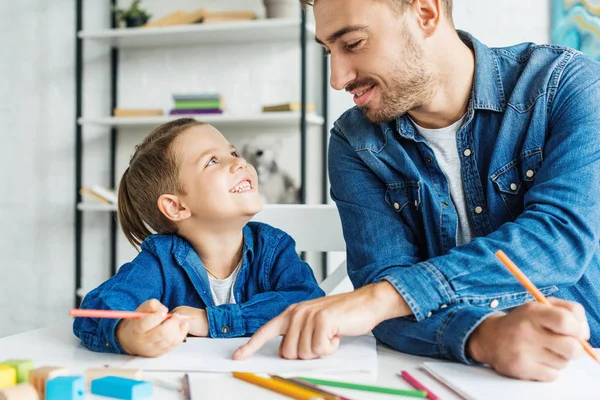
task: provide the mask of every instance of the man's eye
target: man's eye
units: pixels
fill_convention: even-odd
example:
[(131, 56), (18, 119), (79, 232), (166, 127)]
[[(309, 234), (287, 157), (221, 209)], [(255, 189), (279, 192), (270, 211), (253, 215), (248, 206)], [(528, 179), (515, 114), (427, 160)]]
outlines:
[(356, 48), (364, 42), (364, 39), (362, 39), (357, 41), (346, 45), (346, 49), (351, 50)]

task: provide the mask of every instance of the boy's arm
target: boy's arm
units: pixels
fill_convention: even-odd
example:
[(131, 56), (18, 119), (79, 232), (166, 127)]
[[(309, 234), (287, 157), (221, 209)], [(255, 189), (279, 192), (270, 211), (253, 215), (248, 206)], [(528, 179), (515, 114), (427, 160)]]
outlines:
[(302, 301), (324, 296), (324, 292), (319, 287), (310, 266), (301, 260), (296, 252), (294, 240), (288, 234), (282, 234), (270, 257), (266, 257), (265, 262), (261, 267), (264, 280), (270, 286), (270, 290), (253, 296), (246, 303), (236, 304), (225, 304), (218, 306), (214, 306), (206, 308), (209, 328), (209, 337), (238, 337), (254, 333), (264, 324), (284, 311), (288, 306)]
[[(142, 251), (133, 261), (122, 266), (117, 274), (86, 295), (80, 307), (85, 309), (122, 310), (132, 311), (145, 301), (153, 298), (161, 299), (164, 288), (164, 283), (158, 260), (147, 251)], [(94, 351), (111, 353), (126, 354), (116, 338), (116, 330), (121, 319), (96, 318), (78, 318), (74, 318), (73, 332), (81, 340), (83, 345)]]

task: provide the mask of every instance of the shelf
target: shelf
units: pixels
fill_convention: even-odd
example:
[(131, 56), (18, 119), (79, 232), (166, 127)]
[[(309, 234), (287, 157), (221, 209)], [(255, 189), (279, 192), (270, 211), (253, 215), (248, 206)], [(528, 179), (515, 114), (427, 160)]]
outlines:
[[(79, 31), (78, 36), (83, 39), (107, 42), (112, 46), (123, 48), (158, 47), (174, 45), (184, 45), (206, 43), (274, 41), (300, 41), (301, 25), (301, 19), (259, 19), (248, 21), (190, 24), (164, 27), (136, 28), (126, 28), (86, 31)], [(315, 30), (313, 25), (306, 26), (308, 40), (314, 39)]]
[[(163, 123), (182, 117), (192, 117), (215, 126), (217, 128), (241, 128), (256, 127), (260, 128), (288, 126), (298, 126), (301, 116), (300, 112), (270, 112), (250, 115), (233, 115), (229, 114), (215, 115), (207, 114), (170, 116), (170, 115), (151, 117), (106, 117), (88, 118), (84, 117), (79, 119), (78, 123), (82, 125), (91, 125), (111, 127), (155, 127)], [(322, 117), (314, 114), (307, 114), (307, 121), (309, 125), (321, 126), (324, 121)]]
[(115, 204), (106, 204), (89, 202), (85, 202), (77, 204), (77, 209), (81, 211), (107, 212), (116, 211), (117, 209), (117, 205)]

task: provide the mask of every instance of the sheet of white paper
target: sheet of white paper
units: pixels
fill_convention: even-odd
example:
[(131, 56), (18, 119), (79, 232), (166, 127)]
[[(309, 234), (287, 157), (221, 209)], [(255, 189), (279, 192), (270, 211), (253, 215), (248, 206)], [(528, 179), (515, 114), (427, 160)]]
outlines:
[(286, 360), (279, 357), (278, 352), (281, 337), (268, 342), (259, 352), (249, 359), (242, 361), (235, 361), (231, 359), (233, 352), (240, 346), (248, 342), (248, 338), (222, 339), (198, 338), (190, 338), (172, 351), (160, 357), (152, 358), (133, 357), (124, 364), (123, 368), (136, 368), (149, 371), (223, 372), (241, 371), (250, 372), (279, 373), (301, 372), (305, 371), (332, 372), (375, 372), (377, 368), (377, 355), (375, 338), (371, 336), (347, 337), (342, 338), (338, 351), (333, 355), (314, 360)]
[(501, 376), (489, 368), (470, 366), (447, 362), (423, 362), (423, 368), (455, 391), (467, 400), (521, 400), (542, 399), (546, 400), (555, 399), (572, 399), (587, 398), (597, 391), (596, 385), (600, 375), (600, 366), (587, 355), (570, 362), (557, 381), (551, 382), (540, 382), (522, 381)]

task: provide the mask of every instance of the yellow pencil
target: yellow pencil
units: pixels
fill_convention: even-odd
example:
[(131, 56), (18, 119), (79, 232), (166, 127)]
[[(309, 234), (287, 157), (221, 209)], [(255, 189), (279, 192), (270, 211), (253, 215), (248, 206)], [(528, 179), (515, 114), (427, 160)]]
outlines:
[(232, 375), (236, 378), (264, 388), (298, 400), (314, 400), (323, 399), (321, 394), (303, 388), (298, 386), (268, 378), (261, 377), (252, 373), (244, 372), (233, 372)]

